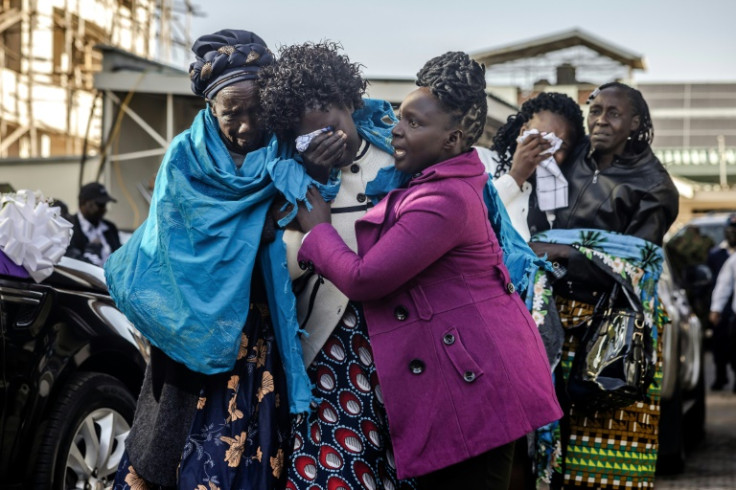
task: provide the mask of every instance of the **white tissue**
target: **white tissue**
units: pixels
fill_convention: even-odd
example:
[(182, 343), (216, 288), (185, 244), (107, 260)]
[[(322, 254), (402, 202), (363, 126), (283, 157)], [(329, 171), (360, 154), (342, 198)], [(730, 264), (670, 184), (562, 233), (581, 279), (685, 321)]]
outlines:
[(296, 143), (296, 148), (298, 152), (302, 152), (306, 151), (310, 144), (313, 139), (320, 134), (332, 130), (330, 126), (323, 128), (319, 129), (304, 135), (298, 136), (295, 141)]

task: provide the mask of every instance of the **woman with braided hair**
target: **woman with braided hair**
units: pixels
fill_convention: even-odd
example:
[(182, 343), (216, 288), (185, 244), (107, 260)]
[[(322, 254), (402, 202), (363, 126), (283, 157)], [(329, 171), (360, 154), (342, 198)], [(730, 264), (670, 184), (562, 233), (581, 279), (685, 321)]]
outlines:
[[(661, 362), (657, 362), (654, 378), (644, 398), (622, 409), (593, 406), (584, 399), (574, 400), (566, 389), (581, 334), (574, 327), (584, 324), (593, 314), (595, 304), (617, 284), (643, 312), (646, 326), (652, 333), (654, 352), (661, 349), (661, 329), (666, 317), (657, 299), (657, 284), (663, 259), (661, 247), (664, 235), (678, 214), (678, 193), (666, 170), (651, 150), (653, 127), (647, 104), (639, 91), (625, 84), (615, 82), (602, 85), (590, 95), (587, 121), (588, 135), (562, 170), (569, 185), (569, 206), (555, 210), (554, 228), (550, 229), (548, 219), (530, 216), (529, 227), (533, 234), (531, 246), (539, 256), (545, 255), (557, 265), (555, 277), (537, 275), (534, 290), (542, 291), (544, 284), (551, 284), (553, 302), (540, 298), (531, 302), (539, 307), (535, 317), (544, 318), (544, 327), (554, 320), (561, 328), (547, 330), (559, 332), (559, 351), (549, 359), (556, 365), (555, 376), (559, 398), (567, 414), (546, 439), (552, 455), (542, 469), (541, 477), (552, 482), (552, 488), (653, 488), (657, 455)], [(545, 314), (555, 308), (559, 315)]]
[[(567, 189), (557, 167), (563, 167), (568, 157), (584, 137), (583, 118), (579, 105), (567, 95), (553, 92), (542, 92), (522, 104), (519, 112), (508, 117), (507, 122), (496, 132), (491, 149), (478, 148), (479, 155), (494, 179), (494, 183), (516, 229), (527, 241), (531, 237), (527, 223), (528, 215), (567, 205)], [(540, 196), (544, 199), (544, 192), (549, 182), (565, 194), (544, 210), (539, 209)]]
[(392, 129), (395, 168), (410, 179), (386, 195), (355, 224), (357, 252), (349, 246), (331, 224), (330, 207), (314, 188), (308, 196), (313, 208), (299, 206), (298, 221), (306, 234), (297, 258), (309, 268), (334, 283), (348, 297), (361, 302), (387, 413), (398, 477), (417, 477), (419, 489), (442, 489), (455, 488), (493, 489), (508, 488), (514, 440), (530, 431), (561, 417), (539, 331), (511, 282), (483, 195), (489, 178), (473, 146), (482, 134), (487, 114), (484, 68), (463, 52), (449, 52), (428, 61), (418, 74), (417, 89), (406, 97), (400, 108), (400, 122)]

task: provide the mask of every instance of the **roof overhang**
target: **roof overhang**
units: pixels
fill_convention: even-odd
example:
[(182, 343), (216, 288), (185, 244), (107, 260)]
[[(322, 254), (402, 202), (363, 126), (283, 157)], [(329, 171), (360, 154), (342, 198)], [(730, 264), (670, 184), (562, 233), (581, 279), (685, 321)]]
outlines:
[(191, 95), (190, 80), (187, 72), (178, 68), (138, 56), (118, 48), (107, 45), (98, 45), (94, 47), (103, 53), (103, 66), (101, 71), (94, 74), (94, 85), (96, 89), (126, 92), (134, 90), (138, 92), (158, 94)]
[(642, 55), (632, 53), (579, 29), (570, 30), (494, 49), (471, 53), (473, 58), (486, 65), (486, 67), (526, 58), (530, 58), (563, 49), (578, 46), (583, 46), (633, 69), (647, 69)]

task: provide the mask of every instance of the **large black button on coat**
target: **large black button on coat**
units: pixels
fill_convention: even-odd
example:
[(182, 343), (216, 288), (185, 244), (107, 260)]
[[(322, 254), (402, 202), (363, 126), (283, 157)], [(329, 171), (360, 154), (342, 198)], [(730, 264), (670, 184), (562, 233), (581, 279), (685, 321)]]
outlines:
[(409, 364), (409, 369), (412, 374), (418, 375), (423, 373), (425, 368), (425, 366), (424, 362), (418, 359), (413, 359)]
[(405, 306), (398, 305), (394, 310), (394, 316), (397, 320), (401, 321), (405, 321), (408, 317), (408, 311)]

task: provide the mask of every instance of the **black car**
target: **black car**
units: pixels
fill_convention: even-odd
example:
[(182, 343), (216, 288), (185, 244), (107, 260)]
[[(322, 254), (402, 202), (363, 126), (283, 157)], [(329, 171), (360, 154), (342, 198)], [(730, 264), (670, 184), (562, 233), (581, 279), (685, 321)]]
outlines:
[(103, 488), (112, 482), (124, 449), (123, 443), (130, 427), (149, 352), (147, 342), (115, 306), (108, 293), (101, 268), (64, 256), (50, 277), (40, 283), (0, 274), (0, 488)]
[[(703, 348), (703, 331), (701, 322), (696, 315), (688, 298), (682, 278), (678, 281), (669, 260), (665, 260), (663, 271), (658, 284), (659, 297), (671, 322), (665, 326), (662, 347), (663, 375), (661, 385), (661, 411), (659, 425), (659, 448), (657, 466), (658, 472), (664, 474), (678, 473), (683, 470), (687, 454), (704, 435), (706, 410), (705, 405), (705, 378)], [(711, 278), (706, 266), (701, 266), (705, 268), (705, 273), (691, 275), (687, 287), (704, 288)]]
[(687, 454), (705, 435), (706, 398), (704, 358), (704, 351), (708, 337), (708, 316), (713, 278), (710, 269), (705, 265), (708, 249), (724, 241), (726, 222), (730, 212), (721, 212), (693, 218), (669, 238), (665, 245), (665, 267), (659, 283), (659, 293), (671, 322), (665, 329), (663, 343), (663, 369), (661, 414), (659, 432), (659, 457), (657, 468), (662, 473), (677, 473), (683, 470)]

